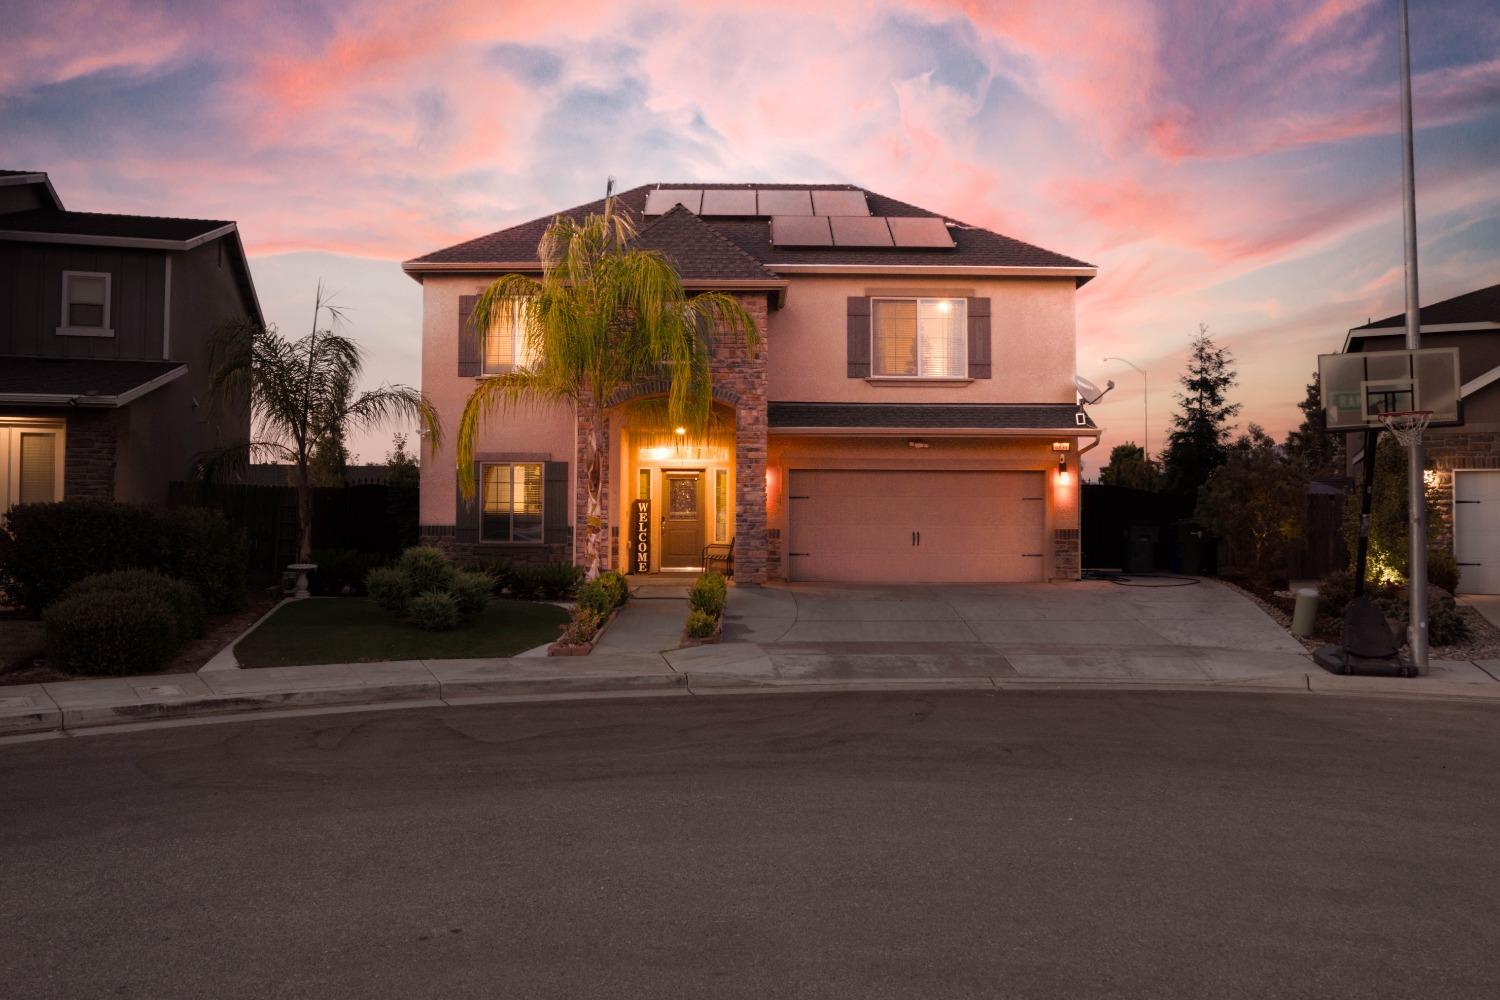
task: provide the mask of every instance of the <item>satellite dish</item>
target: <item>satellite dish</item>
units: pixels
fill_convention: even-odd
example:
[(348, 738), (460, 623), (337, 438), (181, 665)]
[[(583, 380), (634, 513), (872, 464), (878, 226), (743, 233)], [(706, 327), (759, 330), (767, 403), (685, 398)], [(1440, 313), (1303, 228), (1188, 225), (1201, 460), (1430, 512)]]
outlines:
[(1075, 375), (1073, 382), (1078, 393), (1084, 404), (1090, 405), (1095, 403), (1114, 387), (1113, 381), (1107, 381), (1106, 388), (1102, 390), (1090, 380), (1080, 375)]

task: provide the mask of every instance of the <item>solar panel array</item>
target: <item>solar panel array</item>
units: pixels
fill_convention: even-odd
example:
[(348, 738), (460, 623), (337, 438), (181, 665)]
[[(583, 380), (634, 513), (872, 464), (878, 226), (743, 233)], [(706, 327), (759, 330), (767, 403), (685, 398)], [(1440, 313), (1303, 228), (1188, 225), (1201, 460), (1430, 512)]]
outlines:
[(936, 217), (773, 216), (770, 221), (771, 243), (779, 247), (813, 247), (951, 249), (955, 244), (943, 219)]
[(650, 216), (665, 214), (678, 204), (701, 216), (725, 218), (770, 218), (771, 243), (781, 247), (917, 248), (950, 249), (956, 245), (943, 218), (933, 216), (901, 217), (872, 216), (863, 190), (822, 190), (791, 188), (744, 188), (656, 189), (649, 192), (643, 214)]

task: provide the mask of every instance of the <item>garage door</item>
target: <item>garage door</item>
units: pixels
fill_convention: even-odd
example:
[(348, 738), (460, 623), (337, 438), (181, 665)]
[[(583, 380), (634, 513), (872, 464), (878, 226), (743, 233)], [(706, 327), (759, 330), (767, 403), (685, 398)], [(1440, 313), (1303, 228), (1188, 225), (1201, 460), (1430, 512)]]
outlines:
[(788, 572), (791, 579), (804, 581), (889, 582), (1033, 582), (1043, 579), (1044, 473), (1016, 472), (792, 470), (789, 480)]
[(1500, 471), (1455, 472), (1454, 542), (1456, 555), (1460, 570), (1460, 593), (1493, 594), (1500, 593)]

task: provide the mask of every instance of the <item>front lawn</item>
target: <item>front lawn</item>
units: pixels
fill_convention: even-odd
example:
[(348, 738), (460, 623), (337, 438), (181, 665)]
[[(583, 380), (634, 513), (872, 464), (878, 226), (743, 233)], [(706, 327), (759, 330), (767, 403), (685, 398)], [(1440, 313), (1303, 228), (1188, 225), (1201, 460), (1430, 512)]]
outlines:
[(453, 631), (429, 632), (390, 621), (369, 598), (346, 597), (297, 601), (285, 606), (236, 646), (235, 656), (243, 667), (266, 667), (344, 662), (493, 657), (510, 656), (556, 639), (568, 616), (564, 610), (554, 605), (505, 600), (492, 600), (483, 615)]

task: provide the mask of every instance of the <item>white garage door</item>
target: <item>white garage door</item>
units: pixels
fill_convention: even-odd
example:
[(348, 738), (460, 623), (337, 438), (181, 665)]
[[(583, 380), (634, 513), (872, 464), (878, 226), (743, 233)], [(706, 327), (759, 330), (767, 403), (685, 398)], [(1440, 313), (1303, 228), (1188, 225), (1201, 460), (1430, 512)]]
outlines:
[(1043, 579), (1044, 473), (1016, 472), (792, 470), (789, 480), (788, 572), (791, 580), (862, 582), (1018, 582)]
[(1454, 542), (1460, 573), (1460, 593), (1491, 594), (1500, 593), (1500, 471), (1455, 472)]

